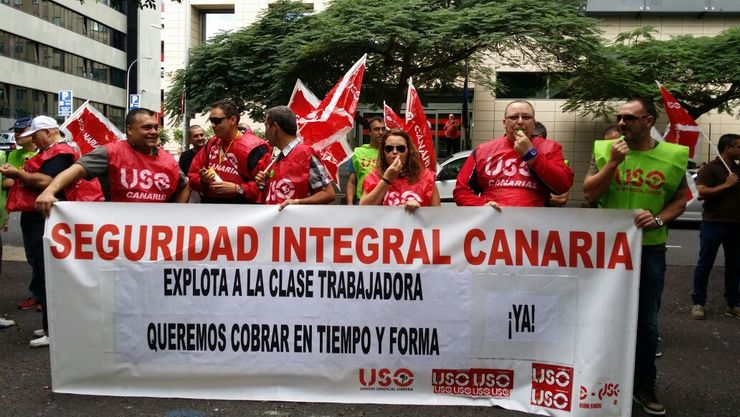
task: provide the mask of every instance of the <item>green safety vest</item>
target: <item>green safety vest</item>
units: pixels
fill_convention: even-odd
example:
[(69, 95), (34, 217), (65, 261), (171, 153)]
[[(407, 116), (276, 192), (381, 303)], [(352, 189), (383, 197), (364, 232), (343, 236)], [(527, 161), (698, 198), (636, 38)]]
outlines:
[[(664, 142), (660, 142), (653, 149), (646, 151), (639, 151), (629, 150), (624, 161), (618, 167), (617, 174), (610, 182), (608, 192), (599, 199), (598, 206), (604, 208), (627, 209), (641, 209), (650, 211), (653, 215), (657, 215), (672, 198), (684, 179), (688, 161), (688, 147)], [(611, 157), (611, 147), (616, 140), (596, 140), (594, 144), (593, 153), (597, 168), (601, 171)], [(668, 234), (667, 225), (656, 229), (645, 230), (643, 234), (643, 245), (665, 244)]]
[(354, 154), (352, 158), (352, 163), (357, 182), (355, 195), (358, 199), (362, 197), (362, 185), (365, 177), (375, 169), (378, 160), (379, 150), (367, 144), (366, 144), (354, 149)]

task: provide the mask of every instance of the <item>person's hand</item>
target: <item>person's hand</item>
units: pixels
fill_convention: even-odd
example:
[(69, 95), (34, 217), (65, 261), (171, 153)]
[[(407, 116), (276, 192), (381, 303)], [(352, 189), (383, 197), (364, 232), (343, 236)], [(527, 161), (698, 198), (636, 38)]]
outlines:
[(562, 194), (556, 195), (551, 193), (550, 195), (549, 202), (550, 206), (555, 207), (560, 207), (564, 206), (567, 202), (568, 198), (568, 194), (567, 192)]
[(43, 191), (37, 198), (35, 203), (35, 207), (36, 211), (42, 214), (46, 217), (48, 217), (50, 213), (52, 206), (59, 200), (50, 192)]
[(725, 181), (725, 186), (729, 188), (738, 183), (738, 175), (734, 173), (733, 173), (729, 175), (728, 176)]
[(409, 199), (404, 202), (404, 209), (407, 213), (411, 214), (415, 212), (420, 206), (420, 202), (414, 199)]
[(644, 229), (652, 229), (659, 228), (652, 213), (646, 210), (637, 210), (635, 214), (634, 220), (634, 224), (639, 228)]
[(523, 132), (524, 131), (520, 129), (515, 132), (514, 137), (514, 142), (513, 147), (515, 151), (520, 155), (518, 156), (524, 156), (529, 150), (533, 148), (532, 144), (529, 137)]
[(219, 196), (232, 196), (236, 194), (236, 190), (237, 188), (236, 184), (229, 182), (223, 182), (219, 183), (212, 183), (209, 187), (210, 193)]
[(497, 210), (495, 211), (502, 212), (502, 210), (499, 204), (493, 201), (489, 201), (483, 206), (495, 208), (493, 209)]
[(286, 207), (289, 205), (296, 205), (301, 204), (300, 199), (290, 199), (283, 201), (279, 206), (279, 211), (281, 211)]
[(267, 174), (265, 171), (261, 171), (256, 174), (255, 178), (255, 182), (257, 185), (259, 190), (264, 190), (267, 184), (268, 178)]
[(627, 143), (622, 139), (618, 139), (613, 145), (611, 151), (610, 162), (614, 162), (617, 165), (621, 164), (624, 160), (629, 150)]
[(397, 178), (400, 172), (403, 167), (400, 154), (387, 169), (383, 175), (383, 178), (387, 179), (388, 181), (392, 181)]
[(15, 167), (9, 164), (5, 164), (1, 166), (0, 167), (0, 173), (6, 177), (8, 178), (12, 178), (14, 179), (18, 177), (20, 170), (19, 170)]
[(215, 182), (215, 172), (210, 172), (205, 168), (201, 168), (199, 171), (200, 178), (201, 184), (208, 186)]

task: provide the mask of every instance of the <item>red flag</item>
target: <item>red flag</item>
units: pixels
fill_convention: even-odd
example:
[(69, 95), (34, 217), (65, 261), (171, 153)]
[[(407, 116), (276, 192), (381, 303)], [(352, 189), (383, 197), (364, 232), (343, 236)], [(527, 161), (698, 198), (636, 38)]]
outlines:
[(669, 125), (663, 137), (665, 141), (686, 146), (689, 148), (689, 158), (694, 159), (695, 151), (699, 139), (700, 129), (696, 122), (668, 91), (665, 87), (658, 83), (662, 97), (666, 113), (669, 120)]
[[(365, 67), (366, 54), (361, 59), (357, 61), (319, 104), (315, 109), (307, 114), (296, 113), (298, 120), (298, 136), (307, 144), (320, 149), (346, 136), (352, 129), (354, 125), (354, 115), (358, 104)], [(289, 104), (292, 110), (293, 105)]]
[(430, 128), (417, 92), (409, 78), (409, 83), (406, 107), (406, 130), (415, 142), (420, 154), (424, 166), (434, 172), (436, 171), (436, 157), (432, 134)]
[(64, 131), (67, 138), (73, 140), (77, 145), (83, 155), (95, 148), (102, 145), (119, 140), (125, 140), (125, 136), (101, 113), (86, 101), (83, 105), (78, 108), (60, 127), (60, 130)]
[(339, 186), (338, 167), (352, 156), (353, 150), (347, 142), (345, 138), (343, 138), (332, 143), (319, 151), (320, 157), (322, 162), (326, 168), (333, 181)]
[(338, 166), (351, 157), (352, 150), (346, 140), (346, 136), (354, 126), (354, 116), (359, 100), (366, 59), (364, 54), (330, 91), (322, 102), (298, 79), (296, 83), (288, 105), (297, 117), (298, 130), (297, 135), (306, 144), (311, 146), (319, 152), (323, 162), (334, 182), (339, 186), (338, 175)]
[(398, 116), (391, 107), (389, 107), (384, 101), (383, 106), (383, 113), (386, 129), (405, 129), (405, 121)]
[(298, 79), (293, 91), (288, 105), (295, 114), (299, 120), (306, 117), (310, 113), (316, 110), (319, 106), (320, 102), (310, 90), (304, 85), (300, 79)]

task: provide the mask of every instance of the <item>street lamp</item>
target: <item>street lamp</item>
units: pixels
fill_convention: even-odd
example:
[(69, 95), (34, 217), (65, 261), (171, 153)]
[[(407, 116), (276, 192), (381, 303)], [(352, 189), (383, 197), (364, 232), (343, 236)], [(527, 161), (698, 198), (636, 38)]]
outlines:
[(136, 58), (136, 59), (132, 61), (127, 70), (126, 75), (126, 112), (127, 114), (130, 110), (130, 96), (129, 98), (130, 91), (129, 86), (130, 88), (130, 73), (132, 68), (139, 60), (140, 59), (145, 59), (152, 60), (152, 57), (147, 57), (143, 56), (145, 57)]

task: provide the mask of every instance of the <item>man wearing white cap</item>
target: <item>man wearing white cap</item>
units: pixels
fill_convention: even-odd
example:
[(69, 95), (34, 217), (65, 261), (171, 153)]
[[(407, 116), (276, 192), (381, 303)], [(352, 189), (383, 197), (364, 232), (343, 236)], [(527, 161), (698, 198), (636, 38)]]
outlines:
[(65, 142), (59, 131), (59, 126), (53, 118), (46, 116), (37, 116), (32, 120), (30, 128), (20, 136), (21, 138), (30, 136), (39, 151), (37, 155), (27, 160), (21, 170), (8, 164), (0, 167), (0, 171), (6, 177), (15, 179), (15, 183), (11, 189), (7, 205), (8, 211), (21, 211), (21, 227), (24, 239), (28, 244), (28, 251), (30, 255), (30, 261), (33, 272), (33, 279), (38, 281), (34, 287), (38, 290), (43, 313), (43, 334), (40, 330), (34, 333), (38, 337), (30, 342), (30, 347), (44, 347), (49, 346), (47, 309), (46, 308), (45, 276), (43, 254), (43, 237), (45, 218), (34, 210), (35, 199), (54, 177), (72, 165), (77, 157), (78, 152)]

